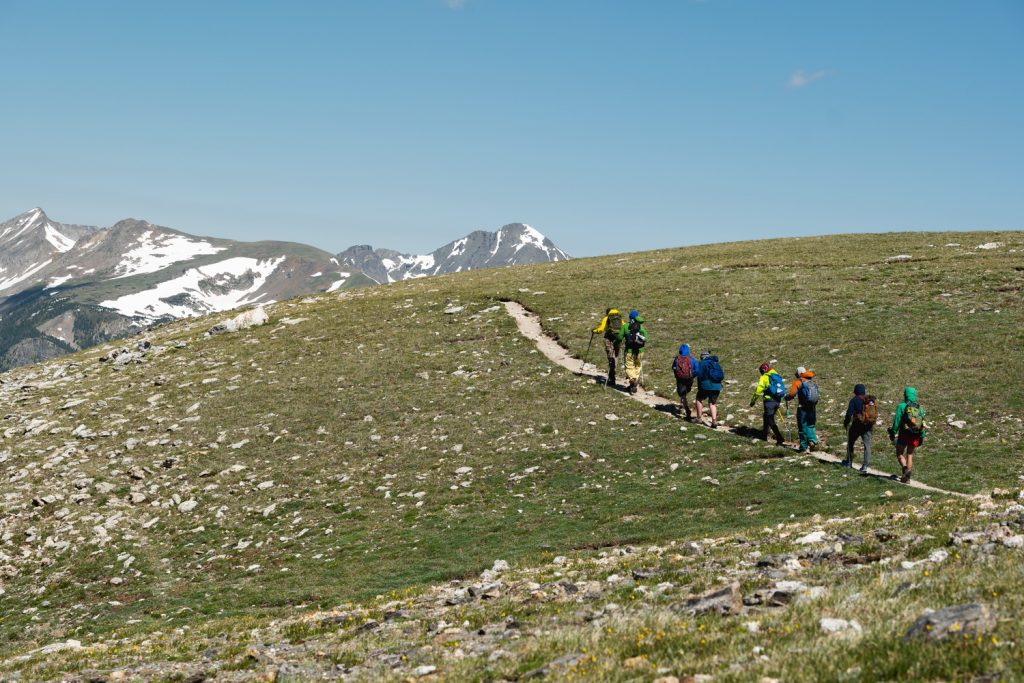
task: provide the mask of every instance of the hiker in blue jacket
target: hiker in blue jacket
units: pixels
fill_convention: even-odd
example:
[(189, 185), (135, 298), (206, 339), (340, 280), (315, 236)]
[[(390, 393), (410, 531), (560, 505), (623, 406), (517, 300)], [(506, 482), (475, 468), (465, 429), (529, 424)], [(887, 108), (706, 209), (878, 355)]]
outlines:
[(697, 370), (698, 390), (695, 402), (697, 421), (703, 423), (703, 401), (708, 402), (712, 422), (710, 427), (717, 428), (717, 403), (722, 387), (724, 375), (717, 356), (713, 355), (708, 351), (704, 351), (701, 355), (701, 359)]
[(679, 347), (679, 351), (672, 364), (672, 368), (676, 381), (676, 390), (681, 402), (681, 407), (685, 414), (685, 419), (690, 422), (692, 415), (687, 396), (692, 389), (693, 382), (696, 377), (698, 362), (692, 357), (689, 345), (684, 343)]

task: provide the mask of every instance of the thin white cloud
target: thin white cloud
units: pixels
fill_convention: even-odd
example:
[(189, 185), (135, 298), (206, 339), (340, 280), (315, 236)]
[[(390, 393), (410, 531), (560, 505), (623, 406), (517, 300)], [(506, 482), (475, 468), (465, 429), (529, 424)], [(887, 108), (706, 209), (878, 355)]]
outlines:
[(824, 70), (806, 71), (803, 69), (798, 69), (791, 74), (787, 82), (787, 87), (791, 89), (799, 89), (807, 86), (830, 75), (830, 71)]

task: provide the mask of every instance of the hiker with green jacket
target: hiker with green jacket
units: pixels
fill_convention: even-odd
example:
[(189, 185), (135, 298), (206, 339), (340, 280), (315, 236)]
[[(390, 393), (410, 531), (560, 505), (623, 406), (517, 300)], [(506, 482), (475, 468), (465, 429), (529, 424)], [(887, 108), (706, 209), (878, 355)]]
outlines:
[(762, 428), (764, 441), (768, 440), (769, 432), (773, 435), (778, 446), (784, 445), (784, 440), (776, 422), (776, 413), (782, 400), (786, 394), (785, 384), (782, 376), (767, 363), (763, 363), (759, 366), (758, 370), (761, 375), (750, 402), (750, 407), (753, 407), (758, 399), (763, 399), (763, 421)]
[(626, 375), (629, 382), (629, 392), (633, 394), (637, 393), (642, 373), (643, 352), (649, 337), (642, 318), (636, 309), (630, 311), (628, 322), (622, 323), (621, 334), (625, 347), (624, 362)]
[(904, 391), (904, 401), (898, 405), (894, 417), (893, 423), (888, 432), (891, 441), (895, 443), (897, 459), (903, 470), (900, 482), (907, 483), (911, 479), (913, 467), (913, 456), (917, 448), (922, 445), (926, 433), (925, 410), (917, 403), (918, 393), (915, 387), (906, 387)]
[(608, 308), (599, 325), (592, 330), (592, 334), (603, 334), (604, 346), (608, 362), (607, 384), (616, 386), (616, 368), (623, 336), (622, 331), (623, 324), (619, 311), (615, 308)]

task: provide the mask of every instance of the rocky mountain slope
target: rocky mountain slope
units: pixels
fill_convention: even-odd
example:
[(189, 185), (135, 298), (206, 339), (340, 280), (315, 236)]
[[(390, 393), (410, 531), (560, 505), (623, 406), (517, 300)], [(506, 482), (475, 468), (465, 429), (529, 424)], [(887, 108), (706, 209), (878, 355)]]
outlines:
[[(1024, 474), (1016, 448), (1024, 434), (1020, 369), (1013, 351), (1024, 316), (1019, 300), (1024, 234), (1008, 233), (852, 236), (720, 245), (455, 274), (288, 300), (265, 306), (270, 323), (231, 334), (206, 334), (224, 315), (175, 321), (130, 339), (5, 374), (0, 390), (0, 674), (23, 679), (313, 678), (566, 679), (652, 680), (660, 676), (714, 676), (721, 680), (954, 679), (1019, 677), (1015, 643), (1020, 641), (1019, 508), (904, 487), (883, 477), (863, 477), (755, 439), (760, 411), (746, 408), (758, 365), (766, 356), (785, 372), (802, 363), (821, 377), (818, 428), (821, 441), (839, 443), (851, 384), (866, 380), (886, 419), (906, 382), (917, 385), (932, 422), (914, 477), (951, 491), (1016, 498)], [(735, 432), (727, 435), (682, 421), (554, 365), (521, 335), (500, 301), (518, 299), (582, 359), (592, 325), (608, 303), (639, 308), (648, 319), (647, 389), (669, 398), (675, 390), (668, 364), (680, 340), (719, 350), (728, 378), (718, 407)], [(972, 604), (970, 640), (900, 640), (927, 611)], [(891, 474), (897, 467), (879, 426), (873, 467)], [(991, 381), (970, 384), (943, 369), (959, 364)], [(968, 358), (954, 342), (970, 326), (974, 351)], [(701, 290), (721, 293), (709, 301), (683, 296)]]
[(56, 223), (37, 207), (0, 225), (0, 370), (53, 357), (117, 337), (141, 326), (259, 303), (267, 303), (308, 293), (325, 292), (412, 277), (476, 268), (564, 259), (566, 255), (529, 226), (511, 225), (495, 233), (476, 232), (426, 257), (407, 257), (395, 252), (362, 252), (360, 247), (347, 250), (341, 257), (301, 244), (282, 242), (250, 243), (191, 235), (131, 218), (104, 229)]
[(385, 283), (433, 275), (504, 266), (568, 260), (568, 256), (543, 235), (529, 225), (516, 223), (506, 225), (494, 232), (475, 231), (428, 254), (422, 255), (410, 255), (387, 249), (375, 249), (368, 245), (353, 246), (337, 255), (342, 264), (359, 270), (380, 283)]

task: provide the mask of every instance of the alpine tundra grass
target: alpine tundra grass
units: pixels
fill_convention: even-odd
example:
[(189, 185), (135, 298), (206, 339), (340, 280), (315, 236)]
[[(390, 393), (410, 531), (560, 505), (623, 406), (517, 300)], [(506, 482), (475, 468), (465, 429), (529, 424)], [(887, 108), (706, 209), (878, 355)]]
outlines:
[[(646, 679), (659, 669), (722, 674), (724, 680), (772, 675), (812, 681), (826, 657), (854, 679), (1007, 671), (999, 644), (948, 649), (924, 666), (891, 636), (933, 593), (904, 587), (901, 600), (874, 600), (895, 590), (882, 559), (916, 558), (945, 543), (950, 529), (976, 518), (969, 502), (930, 503), (919, 491), (814, 462), (754, 441), (690, 427), (550, 365), (517, 331), (498, 301), (515, 298), (540, 314), (548, 331), (582, 354), (590, 330), (608, 304), (643, 311), (653, 338), (646, 354), (648, 385), (668, 397), (673, 387), (668, 366), (679, 342), (717, 351), (728, 375), (719, 414), (729, 423), (759, 425), (759, 412), (746, 409), (759, 361), (776, 358), (785, 374), (804, 364), (823, 380), (818, 429), (839, 452), (842, 412), (855, 381), (881, 397), (885, 420), (905, 384), (917, 386), (933, 424), (914, 473), (929, 484), (967, 493), (1020, 488), (1022, 419), (1020, 341), (1024, 235), (1005, 233), (850, 236), (719, 245), (455, 275), (275, 304), (269, 326), (205, 338), (211, 319), (174, 323), (147, 334), (154, 347), (129, 364), (100, 360), (113, 345), (6, 374), (0, 392), (5, 427), (0, 445), (3, 668), (30, 677), (60, 677), (63, 671), (125, 667), (146, 678), (183, 674), (196, 668), (243, 674), (274, 663), (253, 643), (313, 643), (295, 658), (299, 678), (324, 672), (385, 675), (367, 661), (391, 652), (397, 678), (422, 665), (454, 680), (471, 675), (486, 680), (536, 671), (550, 676), (572, 673), (547, 664), (567, 654), (581, 676)], [(672, 619), (674, 600), (721, 583), (721, 566), (703, 563), (647, 609), (624, 616), (624, 633), (559, 621), (558, 603), (539, 599), (518, 606), (523, 619), (554, 619), (491, 666), (470, 656), (430, 658), (429, 652), (460, 650), (411, 625), (409, 653), (357, 620), (384, 622), (402, 596), (429, 595), (429, 584), (475, 576), (500, 558), (529, 573), (561, 554), (599, 563), (601, 549), (730, 537), (741, 564), (768, 529), (813, 518), (893, 519), (924, 538), (883, 554), (867, 536), (855, 557), (875, 557), (849, 578), (832, 561), (812, 564), (816, 586), (842, 574), (843, 586), (820, 603), (791, 606), (797, 633), (774, 641), (768, 660), (740, 654), (754, 639), (734, 617), (713, 617), (683, 631)], [(942, 598), (981, 600), (983, 585), (1004, 591), (1021, 577), (998, 552), (973, 565), (961, 558), (942, 564)], [(823, 603), (866, 616), (856, 646), (814, 630)], [(469, 630), (512, 608), (501, 598), (456, 604), (445, 628)], [(618, 605), (649, 604), (637, 585), (612, 583)], [(876, 434), (875, 465), (896, 469), (881, 427)], [(60, 654), (17, 656), (67, 638), (83, 643)], [(821, 641), (828, 646), (804, 666), (786, 657)], [(1012, 600), (1001, 607), (1001, 618), (1021, 612)], [(339, 622), (306, 616), (345, 611)], [(1018, 636), (1000, 621), (1001, 643)], [(956, 565), (977, 573), (957, 578)]]

